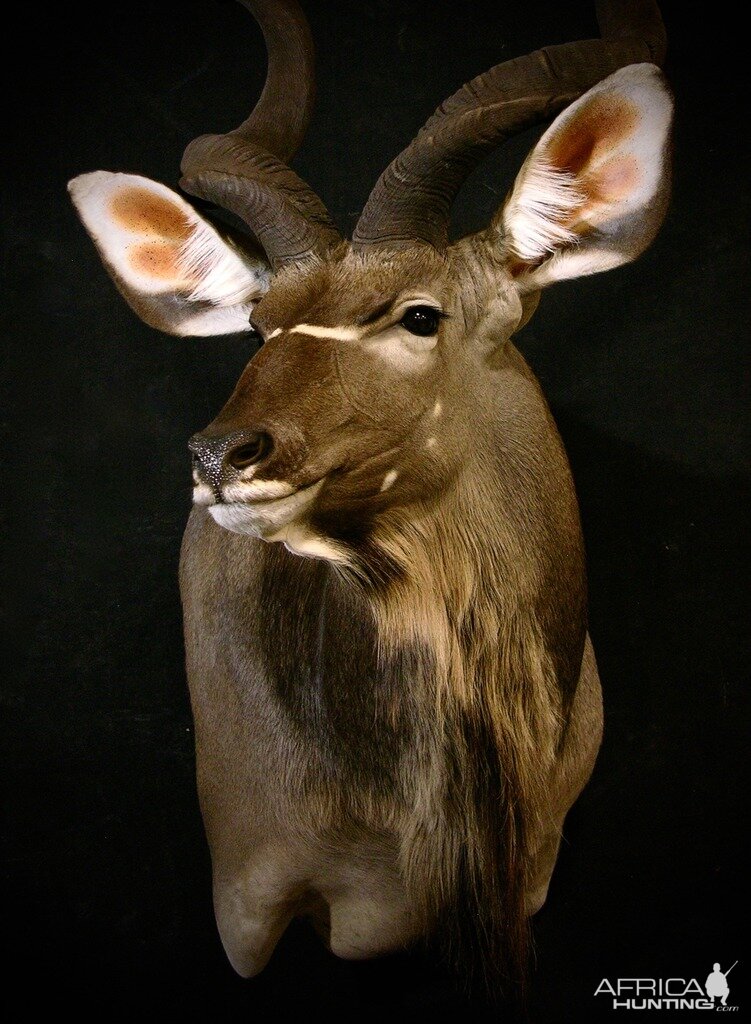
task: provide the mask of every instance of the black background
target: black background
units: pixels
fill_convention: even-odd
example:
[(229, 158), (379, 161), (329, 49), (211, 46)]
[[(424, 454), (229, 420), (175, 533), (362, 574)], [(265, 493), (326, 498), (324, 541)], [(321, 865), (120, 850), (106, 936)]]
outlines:
[[(253, 348), (243, 339), (170, 339), (140, 324), (116, 294), (67, 200), (64, 183), (75, 174), (99, 168), (140, 172), (174, 186), (183, 146), (203, 131), (229, 130), (244, 117), (264, 82), (262, 36), (238, 4), (205, 2), (28, 8), (28, 23), (6, 33), (15, 68), (10, 141), (4, 152), (7, 287), (2, 290), (9, 361), (4, 477), (12, 588), (3, 693), (4, 881), (5, 991), (23, 994), (26, 1010), (66, 1008), (101, 1021), (127, 1006), (173, 1019), (271, 1020), (320, 1010), (352, 1021), (370, 1010), (399, 1016), (444, 1010), (459, 1020), (481, 1015), (452, 992), (442, 968), (412, 955), (353, 965), (333, 959), (304, 926), (292, 927), (261, 977), (241, 982), (224, 959), (211, 911), (209, 865), (194, 789), (191, 722), (183, 667), (176, 571), (180, 537), (191, 499), (187, 438), (216, 414)], [(670, 45), (668, 72), (677, 97), (674, 202), (657, 243), (635, 266), (552, 288), (519, 342), (546, 389), (569, 452), (580, 497), (589, 558), (591, 626), (605, 691), (606, 738), (592, 782), (571, 813), (548, 904), (535, 920), (536, 953), (531, 1018), (544, 1023), (606, 1017), (606, 998), (592, 995), (602, 976), (706, 976), (713, 962), (741, 961), (731, 977), (731, 1003), (751, 1004), (741, 907), (748, 753), (747, 612), (741, 599), (748, 574), (747, 377), (749, 170), (743, 69), (726, 58), (734, 23), (715, 23), (716, 5), (665, 3)], [(384, 0), (344, 4), (307, 0), (319, 56), (319, 97), (314, 120), (295, 165), (348, 231), (378, 174), (443, 97), (488, 66), (543, 44), (596, 34), (594, 14), (585, 3), (454, 4)], [(484, 164), (462, 193), (455, 220), (458, 231), (481, 226), (498, 203), (539, 132), (526, 133)]]

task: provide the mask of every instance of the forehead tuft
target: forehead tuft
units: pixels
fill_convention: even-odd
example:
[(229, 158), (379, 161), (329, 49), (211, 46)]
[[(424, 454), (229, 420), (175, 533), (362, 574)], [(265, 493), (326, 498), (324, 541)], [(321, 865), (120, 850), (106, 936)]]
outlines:
[(332, 327), (357, 323), (387, 301), (410, 289), (434, 291), (438, 300), (445, 289), (447, 277), (445, 259), (434, 250), (422, 247), (394, 252), (381, 247), (355, 252), (348, 248), (338, 251), (331, 259), (306, 266), (288, 266), (276, 275), (268, 292), (254, 310), (254, 320), (269, 329), (288, 328), (300, 322)]

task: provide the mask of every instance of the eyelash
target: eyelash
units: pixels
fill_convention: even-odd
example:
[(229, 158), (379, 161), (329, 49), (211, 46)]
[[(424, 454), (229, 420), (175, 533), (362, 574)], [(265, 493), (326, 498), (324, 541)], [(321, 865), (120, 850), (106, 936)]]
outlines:
[(444, 312), (442, 308), (429, 302), (417, 301), (405, 307), (402, 315), (404, 315), (411, 310), (418, 309), (429, 309), (442, 319), (449, 318), (450, 314)]

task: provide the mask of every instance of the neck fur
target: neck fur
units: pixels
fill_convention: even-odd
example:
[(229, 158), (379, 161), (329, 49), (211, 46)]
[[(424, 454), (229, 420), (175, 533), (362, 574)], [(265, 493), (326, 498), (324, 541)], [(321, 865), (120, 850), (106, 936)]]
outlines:
[[(372, 599), (378, 630), (378, 643), (384, 655), (392, 656), (406, 645), (429, 650), (434, 671), (432, 694), (437, 718), (450, 711), (487, 716), (503, 748), (512, 747), (519, 764), (532, 766), (536, 777), (552, 763), (561, 726), (561, 704), (553, 667), (535, 617), (535, 596), (542, 580), (520, 540), (499, 515), (499, 492), (465, 477), (431, 506), (419, 505), (385, 516), (375, 533), (375, 544), (399, 570), (387, 586), (375, 589)], [(520, 781), (530, 804), (535, 805), (532, 778)]]
[(502, 973), (509, 979), (523, 977), (529, 941), (524, 904), (531, 837), (546, 815), (545, 784), (555, 757), (564, 716), (553, 663), (546, 649), (535, 610), (542, 575), (499, 507), (499, 491), (467, 475), (433, 505), (416, 505), (381, 518), (372, 541), (386, 561), (396, 568), (387, 584), (370, 589), (380, 655), (388, 660), (407, 648), (425, 651), (423, 676), (406, 684), (417, 704), (413, 756), (405, 762), (404, 792), (408, 809), (401, 828), (401, 865), (407, 883), (450, 946), (458, 951), (462, 970), (472, 969), (487, 977)]

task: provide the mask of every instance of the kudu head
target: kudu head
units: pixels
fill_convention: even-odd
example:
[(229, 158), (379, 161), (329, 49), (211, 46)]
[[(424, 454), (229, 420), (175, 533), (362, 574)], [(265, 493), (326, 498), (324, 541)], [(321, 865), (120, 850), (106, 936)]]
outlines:
[[(381, 176), (363, 210), (350, 243), (341, 239), (320, 199), (287, 167), (308, 123), (312, 99), (312, 49), (308, 28), (295, 0), (242, 0), (261, 24), (270, 56), (266, 87), (251, 117), (228, 135), (200, 137), (188, 146), (182, 164), (182, 190), (230, 210), (249, 226), (253, 238), (226, 238), (181, 197), (162, 185), (138, 176), (100, 172), (80, 176), (69, 183), (73, 201), (119, 289), (136, 312), (153, 327), (181, 336), (252, 332), (263, 342), (219, 416), (190, 442), (195, 468), (195, 502), (207, 505), (216, 522), (232, 530), (283, 542), (295, 552), (347, 563), (381, 513), (419, 501), (429, 501), (450, 487), (467, 462), (483, 457), (483, 423), (492, 420), (515, 445), (525, 445), (525, 409), (515, 395), (520, 365), (507, 342), (534, 311), (541, 288), (554, 282), (615, 267), (638, 256), (652, 240), (664, 215), (668, 188), (667, 154), (672, 102), (659, 69), (665, 42), (659, 13), (651, 0), (603, 2), (598, 12), (602, 38), (552, 47), (495, 67), (449, 97)], [(462, 182), (484, 154), (512, 134), (561, 111), (522, 166), (512, 190), (485, 231), (449, 242), (449, 210)]]

